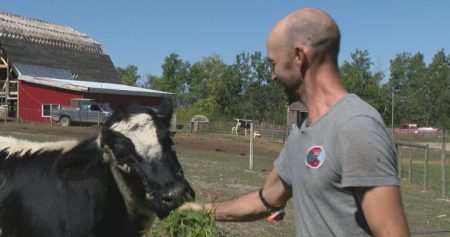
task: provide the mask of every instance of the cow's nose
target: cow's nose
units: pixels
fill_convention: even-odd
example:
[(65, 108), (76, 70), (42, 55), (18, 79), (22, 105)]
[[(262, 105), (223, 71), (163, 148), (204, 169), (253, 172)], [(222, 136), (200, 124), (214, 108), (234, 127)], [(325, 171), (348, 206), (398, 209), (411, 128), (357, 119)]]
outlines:
[(194, 199), (195, 198), (195, 194), (191, 187), (188, 185), (183, 184), (181, 185), (176, 185), (171, 188), (166, 192), (161, 195), (161, 198), (163, 202), (170, 206), (177, 206), (181, 204), (186, 201), (190, 201)]

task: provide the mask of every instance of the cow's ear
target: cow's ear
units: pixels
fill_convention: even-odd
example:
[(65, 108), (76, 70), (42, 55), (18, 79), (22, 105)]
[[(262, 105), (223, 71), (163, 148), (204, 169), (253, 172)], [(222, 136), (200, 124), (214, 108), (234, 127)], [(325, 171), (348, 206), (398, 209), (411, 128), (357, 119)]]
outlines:
[(77, 180), (84, 179), (95, 173), (95, 167), (101, 164), (102, 160), (102, 154), (101, 152), (93, 141), (89, 143), (82, 143), (70, 151), (71, 152), (64, 153), (57, 159), (53, 166), (54, 171), (60, 178), (67, 179), (73, 179)]
[(171, 120), (173, 111), (173, 102), (171, 97), (163, 97), (157, 113), (158, 117), (162, 119), (163, 122), (166, 127), (169, 127), (170, 125)]

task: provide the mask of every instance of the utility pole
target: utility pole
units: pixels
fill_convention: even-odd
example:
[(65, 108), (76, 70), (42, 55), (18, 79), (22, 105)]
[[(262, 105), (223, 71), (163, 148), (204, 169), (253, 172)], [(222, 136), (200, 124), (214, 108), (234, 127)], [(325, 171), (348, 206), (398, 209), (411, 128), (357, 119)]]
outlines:
[(391, 125), (392, 133), (394, 133), (394, 89), (395, 91), (394, 87), (392, 87), (391, 92)]

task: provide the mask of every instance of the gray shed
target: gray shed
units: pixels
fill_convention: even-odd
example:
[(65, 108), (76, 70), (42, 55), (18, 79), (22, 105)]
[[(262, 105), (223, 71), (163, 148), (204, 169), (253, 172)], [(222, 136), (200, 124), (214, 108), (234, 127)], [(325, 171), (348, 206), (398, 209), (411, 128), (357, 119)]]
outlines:
[(209, 118), (204, 115), (196, 115), (191, 118), (191, 132), (199, 132), (200, 128), (200, 124), (204, 124), (204, 126), (209, 127)]
[(304, 105), (300, 102), (292, 102), (288, 107), (287, 115), (288, 121), (288, 130), (291, 131), (293, 127), (300, 124), (307, 118), (308, 112), (308, 111), (305, 105)]

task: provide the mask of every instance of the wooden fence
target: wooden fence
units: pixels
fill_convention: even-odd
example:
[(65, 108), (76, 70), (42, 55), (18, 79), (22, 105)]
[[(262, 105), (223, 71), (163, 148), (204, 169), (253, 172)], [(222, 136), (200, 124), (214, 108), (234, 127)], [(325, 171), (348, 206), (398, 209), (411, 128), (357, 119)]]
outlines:
[[(447, 187), (448, 183), (447, 169), (450, 169), (450, 165), (446, 161), (448, 156), (443, 146), (443, 150), (437, 149), (433, 149), (428, 145), (415, 144), (415, 143), (402, 142), (396, 141), (397, 152), (398, 168), (400, 178), (405, 177), (409, 183), (421, 184), (424, 190), (430, 190), (440, 191), (443, 199), (448, 199), (449, 195)], [(406, 166), (407, 170), (403, 170)]]

